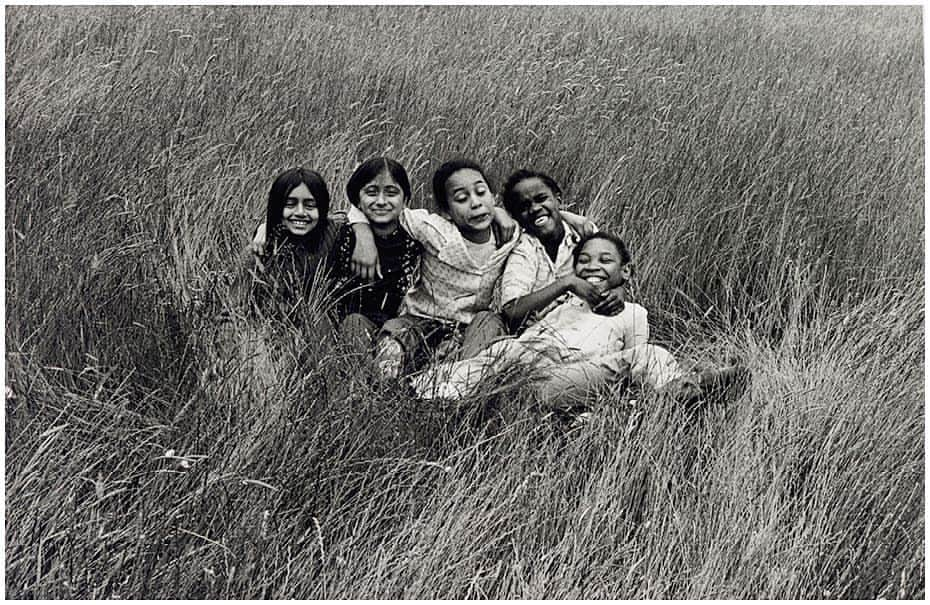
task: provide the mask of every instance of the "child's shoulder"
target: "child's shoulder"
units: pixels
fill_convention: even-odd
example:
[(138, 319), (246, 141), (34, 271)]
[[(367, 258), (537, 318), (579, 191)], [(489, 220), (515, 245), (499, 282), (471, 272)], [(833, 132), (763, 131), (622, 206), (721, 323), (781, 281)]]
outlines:
[(411, 237), (432, 247), (442, 247), (451, 242), (461, 240), (462, 236), (455, 224), (449, 218), (425, 209), (407, 209), (403, 211), (401, 223)]
[(626, 302), (622, 311), (613, 317), (614, 321), (618, 323), (625, 324), (629, 323), (633, 324), (645, 321), (648, 316), (647, 310), (640, 304), (633, 302)]

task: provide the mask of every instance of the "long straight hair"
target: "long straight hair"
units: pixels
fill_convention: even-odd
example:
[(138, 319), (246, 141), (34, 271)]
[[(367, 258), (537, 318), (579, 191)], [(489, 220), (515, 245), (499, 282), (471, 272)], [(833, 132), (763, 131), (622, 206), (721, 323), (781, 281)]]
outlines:
[[(279, 243), (283, 238), (301, 244), (310, 251), (316, 251), (320, 245), (327, 230), (330, 195), (325, 182), (320, 174), (307, 168), (298, 167), (284, 171), (277, 176), (271, 186), (268, 197), (266, 216), (266, 231), (270, 244)], [(283, 210), (287, 198), (292, 190), (302, 184), (306, 185), (314, 198), (319, 215), (319, 220), (316, 226), (305, 236), (298, 237), (291, 234), (282, 225)]]

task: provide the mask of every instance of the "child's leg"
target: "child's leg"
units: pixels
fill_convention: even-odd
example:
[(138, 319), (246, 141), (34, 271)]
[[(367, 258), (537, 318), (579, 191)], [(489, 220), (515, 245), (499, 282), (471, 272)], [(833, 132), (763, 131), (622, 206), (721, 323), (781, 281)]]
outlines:
[(378, 335), (375, 356), (376, 365), (384, 378), (396, 378), (403, 371), (410, 368), (418, 358), (422, 357), (425, 351), (436, 343), (450, 329), (441, 322), (410, 315), (401, 315), (385, 322)]
[(505, 324), (499, 315), (491, 311), (482, 311), (477, 313), (464, 332), (460, 358), (465, 359), (476, 356), (489, 346), (495, 341), (508, 334)]
[(511, 339), (497, 341), (478, 355), (455, 362), (446, 362), (435, 365), (412, 380), (412, 385), (422, 399), (457, 399), (465, 396), (474, 391), (489, 375), (506, 370), (515, 363), (527, 362), (538, 357), (536, 353), (526, 348), (518, 341)]
[(627, 380), (641, 384), (647, 384), (658, 390), (681, 375), (677, 362), (667, 350), (655, 345), (646, 344), (585, 360), (555, 366), (538, 387), (540, 396), (546, 402), (574, 404), (584, 399), (588, 392), (600, 385), (618, 383)]
[(669, 383), (682, 375), (679, 365), (673, 355), (666, 349), (660, 346), (651, 344), (644, 344), (619, 352), (630, 364), (631, 379), (638, 384), (646, 384), (656, 390), (661, 390)]

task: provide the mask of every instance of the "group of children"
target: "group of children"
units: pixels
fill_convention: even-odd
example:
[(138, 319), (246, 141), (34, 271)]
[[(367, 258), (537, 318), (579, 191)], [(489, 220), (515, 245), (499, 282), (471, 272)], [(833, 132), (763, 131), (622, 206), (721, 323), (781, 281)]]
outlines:
[(683, 374), (667, 350), (649, 343), (646, 309), (627, 300), (633, 260), (622, 240), (600, 231), (582, 216), (560, 210), (562, 189), (545, 173), (519, 169), (507, 179), (502, 195), (504, 208), (497, 207), (493, 187), (479, 163), (458, 159), (442, 164), (433, 175), (432, 188), (436, 211), (406, 208), (412, 194), (408, 174), (398, 162), (378, 156), (359, 165), (347, 182), (348, 214), (329, 213), (329, 193), (320, 174), (298, 167), (278, 175), (269, 192), (266, 220), (256, 233), (254, 245), (259, 252), (250, 268), (257, 284), (251, 302), (259, 307), (280, 304), (296, 310), (322, 287), (334, 297), (338, 339), (369, 357), (376, 372), (386, 380), (406, 376), (420, 398), (459, 398), (476, 391), (490, 375), (521, 365), (532, 373), (542, 401), (556, 404), (583, 398), (593, 387), (606, 383), (632, 380), (691, 402), (746, 377), (746, 370), (735, 364), (697, 374)]

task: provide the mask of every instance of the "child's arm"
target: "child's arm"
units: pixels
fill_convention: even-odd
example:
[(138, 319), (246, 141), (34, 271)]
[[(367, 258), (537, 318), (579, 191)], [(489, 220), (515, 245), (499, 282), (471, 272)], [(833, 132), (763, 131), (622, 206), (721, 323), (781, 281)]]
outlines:
[[(624, 308), (624, 303), (630, 300), (629, 293), (624, 286), (619, 286), (608, 291), (600, 303), (596, 305), (592, 305), (592, 310), (596, 313), (607, 316), (614, 316), (621, 312)], [(577, 232), (583, 235), (589, 235), (598, 231), (596, 224), (582, 215), (562, 210), (560, 213), (565, 221)]]
[(567, 275), (536, 291), (510, 301), (504, 304), (502, 310), (512, 330), (517, 329), (531, 313), (543, 309), (563, 294), (570, 292), (585, 300), (593, 307), (602, 303), (603, 297), (599, 290), (586, 281), (574, 275)]
[(598, 228), (594, 222), (581, 215), (565, 210), (560, 210), (560, 214), (565, 222), (569, 224), (576, 232), (582, 235), (588, 235), (597, 232)]
[(356, 207), (350, 206), (347, 215), (348, 221), (355, 233), (356, 242), (351, 256), (350, 267), (353, 273), (364, 280), (369, 281), (382, 277), (378, 255), (373, 233), (364, 214)]
[(513, 238), (518, 226), (516, 222), (503, 207), (495, 207), (493, 217), (492, 228), (498, 248)]

